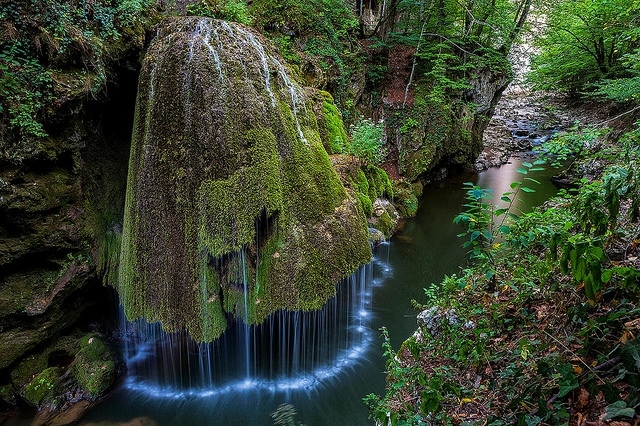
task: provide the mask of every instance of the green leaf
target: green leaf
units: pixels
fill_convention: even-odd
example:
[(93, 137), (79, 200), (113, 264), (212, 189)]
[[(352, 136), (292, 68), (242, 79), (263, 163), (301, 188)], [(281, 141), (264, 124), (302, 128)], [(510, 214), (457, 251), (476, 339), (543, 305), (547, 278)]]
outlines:
[(599, 247), (593, 246), (594, 247), (590, 247), (588, 251), (591, 256), (598, 260), (602, 262), (605, 260), (605, 254), (603, 249)]
[(501, 225), (499, 228), (500, 232), (504, 234), (509, 234), (511, 232), (511, 228), (509, 226), (505, 225)]
[(616, 417), (624, 417), (633, 418), (635, 415), (635, 411), (632, 407), (628, 407), (624, 401), (617, 401), (606, 407), (607, 414), (603, 418), (603, 420), (608, 420), (612, 419)]

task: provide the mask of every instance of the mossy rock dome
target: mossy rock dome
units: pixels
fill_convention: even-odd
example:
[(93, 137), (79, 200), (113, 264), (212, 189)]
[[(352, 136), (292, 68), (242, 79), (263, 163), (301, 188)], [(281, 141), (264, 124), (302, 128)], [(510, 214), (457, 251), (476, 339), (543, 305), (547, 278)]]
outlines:
[(319, 309), (335, 292), (335, 284), (371, 258), (364, 214), (348, 196), (325, 152), (310, 99), (266, 41), (245, 26), (204, 18), (182, 16), (162, 23), (145, 56), (140, 77), (130, 160), (120, 262), (118, 289), (127, 317), (161, 322), (166, 331), (187, 330), (196, 341), (210, 341), (225, 331), (229, 318), (238, 317), (249, 323), (258, 323), (275, 310)]

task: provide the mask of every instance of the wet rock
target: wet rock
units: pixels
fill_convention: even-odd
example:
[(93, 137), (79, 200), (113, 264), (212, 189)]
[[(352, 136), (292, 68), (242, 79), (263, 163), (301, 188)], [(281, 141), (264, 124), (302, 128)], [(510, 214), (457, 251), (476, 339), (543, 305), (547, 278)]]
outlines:
[(106, 340), (99, 333), (90, 333), (83, 336), (65, 337), (43, 349), (39, 353), (27, 357), (10, 371), (11, 384), (4, 387), (2, 399), (11, 401), (17, 397), (40, 412), (33, 424), (68, 424), (76, 420), (99, 399), (105, 395), (115, 382), (117, 369), (122, 363), (114, 354)]
[(386, 240), (385, 236), (383, 232), (377, 229), (373, 228), (369, 228), (369, 238), (371, 242), (371, 243), (374, 247), (378, 246), (386, 241)]
[(378, 198), (373, 203), (373, 208), (372, 206), (373, 213), (371, 218), (369, 221), (372, 226), (373, 227), (381, 231), (385, 236), (389, 237), (398, 224), (400, 219), (400, 215), (393, 204), (387, 199)]
[(417, 315), (417, 323), (423, 333), (427, 333), (436, 339), (440, 337), (440, 334), (444, 325), (453, 326), (461, 326), (465, 328), (472, 328), (476, 325), (471, 321), (463, 321), (453, 309), (444, 310), (438, 306), (434, 306), (424, 310)]

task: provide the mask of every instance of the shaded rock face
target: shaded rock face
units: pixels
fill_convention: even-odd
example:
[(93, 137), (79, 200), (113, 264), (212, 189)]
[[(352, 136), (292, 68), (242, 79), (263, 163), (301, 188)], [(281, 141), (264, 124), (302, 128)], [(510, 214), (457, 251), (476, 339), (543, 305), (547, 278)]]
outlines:
[[(49, 136), (38, 139), (9, 139), (0, 141), (0, 409), (18, 405), (43, 406), (37, 399), (27, 399), (25, 392), (31, 379), (41, 374), (48, 383), (68, 371), (62, 366), (48, 363), (47, 355), (68, 335), (95, 329), (97, 322), (116, 308), (113, 289), (104, 287), (95, 263), (105, 231), (121, 222), (135, 93), (136, 70), (114, 66), (112, 73), (118, 76), (118, 87), (110, 86), (107, 99), (92, 100), (83, 93), (78, 98), (61, 100), (48, 114), (45, 128)], [(14, 380), (17, 371), (22, 370), (25, 362), (35, 358), (42, 359), (21, 380)], [(46, 405), (68, 390), (57, 386), (50, 394)], [(77, 399), (85, 398), (86, 394), (76, 393)]]
[(349, 198), (330, 162), (320, 138), (313, 107), (306, 94), (259, 35), (242, 26), (206, 18), (188, 17), (165, 21), (149, 48), (141, 71), (132, 143), (120, 258), (118, 291), (128, 319), (143, 317), (149, 321), (161, 321), (166, 331), (187, 330), (195, 340), (210, 341), (224, 332), (228, 315), (234, 315), (254, 324), (278, 309), (316, 309), (335, 293), (335, 283), (371, 258), (364, 212)]
[[(510, 74), (507, 69), (496, 71), (484, 68), (475, 69), (475, 76), (466, 80), (469, 88), (458, 93), (451, 93), (447, 101), (435, 99), (430, 96), (434, 82), (426, 77), (419, 77), (409, 85), (413, 58), (413, 52), (407, 48), (396, 48), (389, 51), (389, 72), (386, 76), (380, 116), (384, 117), (386, 141), (390, 153), (389, 160), (396, 161), (399, 175), (412, 182), (425, 177), (429, 178), (437, 168), (443, 167), (471, 168), (483, 148), (482, 140), (484, 132), (499, 100), (510, 80)], [(422, 65), (418, 64), (415, 75), (420, 76)]]

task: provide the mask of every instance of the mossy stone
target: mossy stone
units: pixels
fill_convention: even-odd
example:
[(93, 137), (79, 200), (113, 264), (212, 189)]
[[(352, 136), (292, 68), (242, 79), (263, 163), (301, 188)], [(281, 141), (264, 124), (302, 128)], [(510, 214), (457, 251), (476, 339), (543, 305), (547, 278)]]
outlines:
[(344, 153), (349, 144), (349, 139), (342, 119), (342, 115), (336, 106), (333, 98), (329, 92), (319, 90), (316, 102), (318, 106), (315, 107), (316, 114), (320, 135), (327, 153), (332, 154)]
[(229, 314), (254, 324), (278, 309), (317, 309), (334, 294), (336, 283), (371, 258), (365, 218), (357, 204), (347, 194), (324, 149), (313, 101), (267, 42), (243, 26), (205, 18), (187, 17), (166, 20), (148, 50), (141, 71), (130, 159), (118, 280), (118, 290), (127, 318), (161, 322), (165, 331), (187, 330), (196, 341), (211, 341), (224, 331)]
[(80, 349), (75, 355), (75, 359), (71, 368), (73, 376), (76, 380), (79, 387), (85, 391), (90, 399), (95, 399), (101, 396), (114, 384), (116, 373), (116, 365), (114, 361), (114, 357), (108, 345), (96, 334), (91, 334), (81, 338), (78, 342)]
[(51, 367), (44, 370), (34, 378), (24, 389), (23, 396), (27, 402), (36, 407), (40, 407), (47, 402), (48, 402), (56, 396), (56, 390), (60, 384), (61, 381), (60, 376), (61, 370), (57, 367)]

